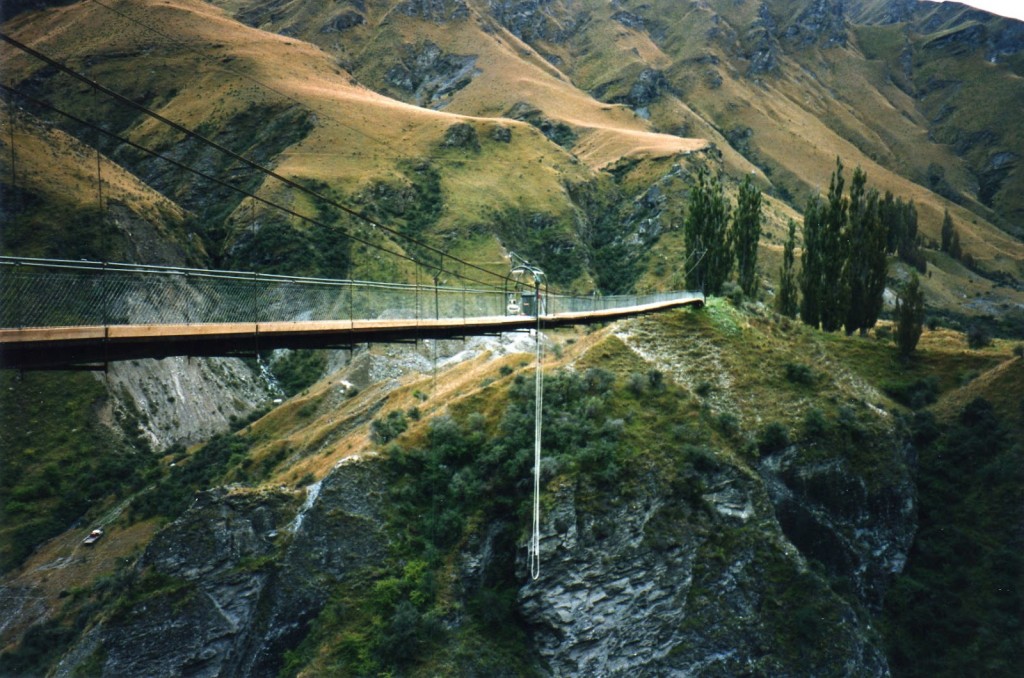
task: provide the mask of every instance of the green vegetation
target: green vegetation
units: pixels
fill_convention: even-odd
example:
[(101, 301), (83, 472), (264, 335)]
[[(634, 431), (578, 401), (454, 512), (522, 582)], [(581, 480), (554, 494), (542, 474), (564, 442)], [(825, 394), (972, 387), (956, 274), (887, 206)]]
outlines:
[[(182, 463), (168, 469), (155, 470), (150, 481), (155, 481), (155, 485), (137, 496), (131, 504), (130, 511), (133, 518), (139, 520), (157, 516), (175, 518), (188, 507), (196, 492), (206, 489), (220, 482), (230, 466), (240, 466), (244, 469), (248, 460), (246, 456), (252, 441), (237, 434), (221, 434), (216, 436)], [(180, 454), (183, 450), (168, 450), (169, 455)]]
[(794, 269), (795, 258), (796, 224), (791, 218), (788, 222), (788, 234), (784, 245), (783, 262), (779, 274), (779, 291), (776, 297), (776, 310), (785, 317), (795, 318), (799, 310), (798, 287), (797, 289), (796, 273)]
[(288, 397), (294, 396), (317, 381), (323, 376), (327, 366), (327, 351), (319, 350), (300, 349), (287, 352), (284, 356), (272, 362), (271, 369), (280, 387)]
[(800, 277), (801, 307), (800, 317), (803, 322), (815, 328), (819, 326), (826, 332), (833, 332), (841, 327), (847, 311), (848, 299), (845, 270), (848, 251), (845, 246), (844, 235), (848, 217), (849, 201), (843, 194), (845, 180), (842, 174), (843, 165), (837, 157), (837, 167), (831, 176), (828, 194), (825, 203), (816, 195), (809, 200), (804, 215), (802, 267)]
[[(295, 220), (287, 215), (264, 208), (252, 215), (247, 208), (241, 211), (250, 225), (243, 227), (235, 237), (233, 245), (226, 250), (223, 260), (226, 265), (241, 270), (254, 270), (262, 273), (335, 278), (343, 278), (352, 276), (353, 258), (353, 240), (347, 235), (358, 228), (354, 218), (328, 203), (317, 200), (314, 221)], [(336, 198), (325, 183), (309, 181), (306, 186), (319, 194)]]
[(1024, 543), (1022, 536), (1020, 507), (1024, 504), (1024, 444), (985, 400), (977, 399), (969, 403), (952, 422), (942, 424), (926, 411), (914, 420), (914, 440), (920, 448), (919, 495), (919, 529), (905, 569), (886, 597), (885, 615), (890, 661), (895, 675), (905, 677), (978, 675), (1015, 677), (1024, 663)]
[(753, 184), (749, 175), (746, 175), (740, 185), (738, 198), (733, 217), (733, 226), (731, 231), (732, 247), (736, 257), (737, 273), (737, 281), (746, 296), (752, 297), (756, 296), (758, 279), (756, 273), (758, 249), (761, 233), (761, 193)]
[[(237, 255), (228, 248), (232, 235), (231, 217), (242, 203), (243, 194), (210, 181), (131, 148), (119, 148), (116, 155), (120, 163), (165, 195), (175, 200), (192, 214), (189, 231), (199, 234), (216, 267), (237, 262)], [(312, 113), (300, 104), (253, 104), (222, 118), (208, 118), (196, 128), (199, 133), (258, 163), (266, 163), (308, 135), (314, 126)], [(264, 180), (264, 174), (237, 165), (235, 160), (192, 138), (169, 137), (149, 146), (158, 152), (218, 178), (232, 176), (231, 184), (247, 192), (256, 192)], [(270, 220), (280, 222), (285, 221), (284, 214), (271, 213)], [(122, 107), (110, 106), (115, 114), (126, 109)], [(124, 121), (124, 129), (136, 121), (129, 119)]]
[(887, 250), (893, 254), (897, 254), (901, 260), (911, 265), (921, 273), (925, 273), (927, 268), (926, 260), (921, 249), (921, 239), (918, 233), (918, 215), (916, 207), (912, 201), (906, 202), (900, 198), (896, 198), (888, 191), (884, 199), (879, 205), (881, 221), (886, 232)]
[(104, 386), (90, 374), (18, 373), (3, 370), (0, 374), (0, 478), (0, 504), (4, 518), (0, 534), (0, 572), (5, 572), (19, 565), (36, 545), (62, 532), (78, 520), (95, 514), (110, 499), (124, 497), (142, 487), (148, 471), (156, 466), (156, 458), (139, 432), (135, 416), (127, 412), (122, 423), (130, 442), (121, 441), (95, 414), (110, 404)]
[(882, 309), (887, 270), (886, 247), (887, 227), (880, 212), (878, 193), (875, 189), (866, 192), (867, 175), (858, 167), (854, 172), (850, 190), (848, 215), (849, 219), (846, 231), (848, 253), (845, 268), (845, 288), (850, 296), (844, 323), (847, 335), (858, 331), (863, 335), (876, 324)]
[(898, 298), (896, 308), (896, 336), (898, 348), (901, 356), (908, 357), (915, 349), (922, 333), (924, 320), (924, 297), (917, 274), (912, 274)]
[(957, 260), (962, 260), (963, 254), (959, 233), (954, 224), (948, 209), (944, 211), (944, 216), (941, 228), (941, 251), (947, 253), (953, 258)]
[(55, 620), (32, 626), (26, 632), (17, 648), (0, 653), (0, 675), (9, 676), (21, 676), (44, 675), (47, 669), (60, 657), (77, 635), (80, 629), (65, 625), (62, 621)]
[[(393, 444), (386, 448), (390, 490), (388, 529), (394, 536), (393, 554), (373, 583), (344, 583), (336, 592), (301, 647), (289, 655), (285, 675), (292, 675), (318, 655), (319, 670), (341, 674), (426, 673), (457, 661), (462, 671), (486, 672), (487, 666), (528, 674), (535, 672), (525, 648), (525, 633), (513, 610), (519, 582), (515, 572), (514, 551), (528, 517), (534, 408), (532, 380), (519, 376), (510, 383), (507, 406), (500, 422), (491, 424), (478, 412), (431, 420), (424, 443), (408, 450)], [(622, 445), (623, 423), (611, 418), (611, 403), (616, 397), (614, 374), (591, 368), (583, 374), (564, 372), (548, 377), (545, 389), (545, 485), (556, 477), (572, 478), (584, 487), (606, 488), (625, 474), (624, 460), (632, 448)], [(454, 551), (484, 525), (491, 526), (496, 553), (476, 587), (462, 593), (450, 590), (445, 568)], [(374, 422), (374, 438), (382, 445), (394, 439), (406, 426), (405, 414), (396, 411)], [(458, 613), (464, 618), (459, 631), (448, 630), (443, 621)], [(662, 389), (659, 376), (644, 377), (651, 389)], [(466, 659), (468, 647), (478, 647), (479, 654)]]
[(508, 247), (537, 265), (546, 272), (549, 281), (556, 285), (569, 285), (584, 273), (582, 250), (575, 233), (555, 216), (542, 213), (532, 213), (522, 209), (512, 208), (495, 215), (496, 235), (500, 235)]
[(729, 208), (717, 175), (709, 175), (705, 168), (699, 168), (696, 183), (692, 188), (684, 231), (686, 246), (686, 285), (688, 289), (699, 289), (710, 295), (718, 295), (732, 268), (734, 256), (729, 235)]

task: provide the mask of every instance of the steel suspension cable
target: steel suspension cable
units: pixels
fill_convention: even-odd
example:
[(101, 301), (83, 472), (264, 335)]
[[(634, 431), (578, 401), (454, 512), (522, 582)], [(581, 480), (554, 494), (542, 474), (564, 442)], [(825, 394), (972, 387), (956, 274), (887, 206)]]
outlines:
[(473, 269), (505, 281), (509, 276), (499, 274), (472, 263), (453, 256), (449, 253), (380, 223), (361, 213), (260, 164), (187, 127), (168, 118), (99, 83), (4, 33), (0, 33), (1, 40), (118, 101), (210, 147), (255, 170), (275, 179), (291, 188), (330, 205), (356, 218), (437, 255), (444, 255)]
[[(51, 110), (78, 124), (85, 126), (106, 136), (218, 185), (270, 207), (314, 225), (326, 228), (337, 228), (349, 239), (392, 256), (401, 258), (415, 264), (422, 264), (417, 259), (404, 253), (393, 251), (369, 240), (353, 234), (342, 226), (332, 226), (253, 193), (151, 149), (79, 117), (52, 104), (0, 83), (0, 89), (34, 104)], [(497, 289), (497, 285), (479, 280), (464, 274), (446, 271), (461, 279)]]

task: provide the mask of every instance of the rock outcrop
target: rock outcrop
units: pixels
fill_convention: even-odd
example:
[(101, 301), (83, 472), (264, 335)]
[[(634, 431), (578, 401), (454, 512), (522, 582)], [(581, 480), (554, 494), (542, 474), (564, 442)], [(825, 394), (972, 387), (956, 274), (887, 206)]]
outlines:
[(227, 430), (234, 421), (243, 419), (269, 402), (274, 395), (265, 376), (238, 359), (222, 358), (196, 359), (176, 357), (160, 360), (147, 360), (112, 363), (105, 378), (115, 402), (115, 416), (128, 435), (142, 435), (154, 450), (161, 451), (177, 443), (188, 445), (210, 438), (214, 434)]
[(136, 582), (111, 616), (68, 653), (55, 675), (70, 676), (95, 653), (102, 653), (102, 676), (151, 675), (228, 676), (274, 676), (280, 667), (284, 651), (295, 646), (324, 603), (327, 589), (358, 569), (378, 563), (386, 553), (387, 539), (383, 532), (381, 477), (372, 464), (342, 463), (325, 480), (307, 489), (307, 500), (300, 508), (298, 498), (288, 491), (237, 491), (221, 489), (199, 494), (190, 510), (158, 534), (136, 565)]
[[(888, 675), (882, 644), (858, 611), (858, 604), (835, 595), (802, 552), (792, 546), (775, 516), (774, 496), (763, 484), (730, 465), (711, 462), (698, 479), (664, 485), (654, 478), (634, 496), (596, 511), (586, 506), (572, 486), (559, 487), (543, 527), (541, 576), (521, 589), (520, 609), (531, 628), (539, 653), (555, 675), (813, 675), (835, 670), (841, 675)], [(906, 541), (894, 540), (892, 552), (881, 553), (866, 569), (886, 569), (887, 558), (905, 555)], [(894, 530), (906, 532), (905, 516), (899, 515)]]
[(385, 77), (387, 83), (398, 88), (420, 106), (441, 108), (447, 98), (468, 85), (477, 74), (475, 67), (477, 57), (472, 55), (445, 54), (434, 42), (427, 41), (420, 45), (406, 45), (402, 48), (400, 61), (387, 70)]
[[(554, 675), (805, 675), (836, 671), (841, 675), (888, 675), (881, 643), (864, 610), (874, 608), (888, 578), (902, 567), (913, 526), (913, 494), (902, 475), (887, 485), (862, 477), (838, 461), (798, 465), (799, 452), (793, 447), (763, 461), (758, 475), (713, 451), (680, 450), (679, 471), (672, 477), (652, 471), (597, 501), (588, 481), (565, 479), (552, 489), (543, 517), (540, 578), (531, 581), (525, 569), (524, 549), (509, 543), (519, 527), (500, 521), (479, 525), (461, 548), (455, 592), (477, 590), (497, 561), (510, 559), (496, 550), (516, 548), (520, 581), (517, 610), (545, 670)], [(135, 566), (135, 582), (111, 615), (82, 637), (66, 656), (55, 675), (71, 676), (80, 664), (101, 657), (102, 675), (263, 676), (278, 672), (285, 652), (296, 647), (334, 588), (354, 574), (381, 565), (388, 553), (386, 473), (380, 458), (344, 461), (303, 496), (284, 490), (219, 489), (199, 494), (188, 511), (157, 535)], [(447, 622), (455, 630), (463, 622), (457, 615)], [(836, 578), (850, 583), (836, 590)]]

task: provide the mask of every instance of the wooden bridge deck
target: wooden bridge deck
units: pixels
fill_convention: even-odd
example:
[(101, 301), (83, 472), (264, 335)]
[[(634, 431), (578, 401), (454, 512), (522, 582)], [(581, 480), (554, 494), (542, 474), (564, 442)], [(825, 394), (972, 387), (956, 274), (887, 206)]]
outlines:
[[(444, 339), (530, 329), (537, 326), (536, 317), (520, 315), (433, 319), (397, 319), (232, 323), (121, 325), (0, 329), (0, 368), (29, 369), (69, 369), (102, 365), (112, 361), (179, 356), (215, 356), (250, 355), (279, 348), (348, 348), (362, 343), (415, 341), (421, 339)], [(540, 320), (542, 328), (604, 322), (684, 306), (703, 306), (703, 298), (687, 298), (626, 307), (542, 316)]]

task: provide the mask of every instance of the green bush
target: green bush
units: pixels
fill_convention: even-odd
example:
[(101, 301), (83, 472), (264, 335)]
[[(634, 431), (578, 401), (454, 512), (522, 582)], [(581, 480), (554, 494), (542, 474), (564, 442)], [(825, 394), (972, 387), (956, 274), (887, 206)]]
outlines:
[(991, 345), (992, 340), (991, 335), (985, 326), (978, 324), (973, 324), (968, 329), (966, 333), (966, 340), (969, 347), (973, 349), (979, 349)]
[(271, 364), (271, 370), (281, 388), (288, 397), (296, 395), (317, 381), (324, 375), (327, 365), (327, 352), (322, 350), (305, 350), (301, 349), (287, 352), (284, 356)]
[(799, 363), (786, 363), (784, 367), (786, 379), (792, 383), (802, 385), (813, 385), (816, 380), (815, 374), (809, 366)]
[(740, 430), (739, 421), (735, 414), (728, 412), (723, 412), (717, 416), (717, 425), (722, 434), (732, 439), (739, 434)]
[(25, 633), (16, 649), (0, 652), (0, 675), (9, 676), (20, 676), (43, 675), (50, 666), (66, 649), (77, 634), (75, 629), (63, 626), (58, 622), (52, 621), (32, 626)]
[(829, 423), (822, 410), (815, 408), (810, 408), (805, 414), (803, 420), (803, 430), (804, 434), (807, 438), (812, 440), (821, 439), (828, 435), (830, 428)]
[(977, 675), (1014, 677), (1024, 663), (1022, 620), (1024, 616), (1024, 539), (1020, 529), (1020, 515), (1021, 489), (1024, 485), (1024, 447), (1006, 420), (986, 401), (978, 399), (968, 404), (958, 417), (938, 423), (929, 413), (914, 413), (915, 442), (919, 447), (918, 482), (918, 528), (904, 572), (896, 579), (885, 599), (886, 640), (893, 674), (913, 677)]
[(251, 444), (248, 439), (235, 435), (220, 434), (214, 437), (184, 463), (162, 471), (162, 475), (153, 487), (135, 497), (131, 505), (131, 512), (134, 518), (144, 519), (156, 516), (175, 517), (187, 509), (195, 493), (215, 485), (224, 475), (233, 460), (245, 459)]
[(408, 428), (408, 422), (404, 413), (397, 410), (393, 410), (387, 414), (385, 418), (374, 420), (371, 425), (371, 440), (379, 444), (385, 444), (395, 439)]
[(913, 409), (919, 409), (935, 402), (939, 394), (939, 382), (935, 376), (928, 376), (909, 381), (887, 381), (882, 384), (883, 391), (898, 402)]
[(760, 454), (764, 456), (779, 452), (789, 446), (790, 440), (788, 429), (782, 424), (778, 422), (771, 422), (762, 429), (758, 435), (757, 444)]

